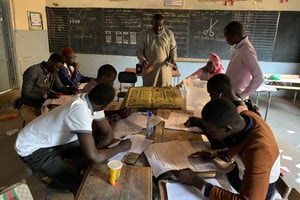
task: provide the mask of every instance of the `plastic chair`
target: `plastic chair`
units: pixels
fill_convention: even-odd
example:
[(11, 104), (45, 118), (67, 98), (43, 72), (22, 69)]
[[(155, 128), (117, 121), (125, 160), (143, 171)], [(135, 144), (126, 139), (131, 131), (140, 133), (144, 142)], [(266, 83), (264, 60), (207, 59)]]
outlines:
[(128, 72), (124, 71), (123, 72), (119, 72), (118, 76), (118, 80), (120, 84), (119, 91), (117, 94), (117, 100), (118, 102), (120, 98), (125, 98), (126, 94), (127, 94), (127, 90), (124, 90), (124, 84), (130, 84), (131, 87), (134, 87), (136, 82), (137, 82), (137, 77), (136, 73), (132, 72)]

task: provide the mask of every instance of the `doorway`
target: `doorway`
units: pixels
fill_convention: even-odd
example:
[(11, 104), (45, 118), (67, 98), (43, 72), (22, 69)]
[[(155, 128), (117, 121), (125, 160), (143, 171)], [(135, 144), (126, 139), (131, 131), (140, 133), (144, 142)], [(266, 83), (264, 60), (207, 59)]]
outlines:
[(11, 32), (11, 23), (10, 25), (11, 20), (9, 11), (10, 11), (9, 7), (8, 0), (1, 0), (0, 5), (0, 50), (1, 48), (0, 55), (0, 93), (2, 93), (6, 91), (14, 88), (18, 88), (18, 83), (16, 69), (14, 52)]

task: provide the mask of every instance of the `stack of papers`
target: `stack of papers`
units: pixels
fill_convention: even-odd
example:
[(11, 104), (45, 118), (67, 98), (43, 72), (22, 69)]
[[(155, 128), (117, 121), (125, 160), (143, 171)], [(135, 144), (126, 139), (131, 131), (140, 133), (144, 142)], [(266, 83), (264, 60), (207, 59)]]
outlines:
[[(141, 130), (146, 128), (147, 120), (147, 113), (139, 112), (135, 113), (132, 113), (131, 115), (124, 119), (119, 120), (111, 124), (115, 137), (122, 137), (133, 134), (143, 131)], [(158, 124), (162, 119), (158, 117), (153, 115), (153, 122), (154, 126)]]
[[(146, 140), (146, 136), (138, 134), (134, 134), (136, 135), (129, 135), (123, 138), (126, 139), (130, 139), (132, 143), (131, 147), (129, 151), (121, 152), (110, 158), (109, 160), (122, 160), (127, 154), (131, 152), (139, 154), (142, 154), (147, 147), (154, 141), (147, 139)], [(118, 145), (118, 144), (120, 141), (116, 144), (115, 145), (111, 145), (111, 147)]]
[(203, 149), (208, 149), (208, 144), (201, 141), (170, 141), (172, 142), (155, 143), (150, 145), (144, 152), (151, 167), (153, 172), (153, 176), (157, 177), (164, 173), (171, 171), (175, 171), (187, 168), (189, 168), (195, 172), (207, 172), (211, 174), (211, 172), (216, 172), (217, 170), (213, 162), (205, 162), (198, 159), (189, 159), (188, 156), (193, 153), (194, 153)]
[(165, 128), (168, 129), (179, 130), (195, 132), (199, 132), (201, 130), (197, 127), (187, 127), (183, 124), (191, 117), (191, 115), (184, 113), (175, 112), (171, 112), (168, 118), (168, 119), (165, 120)]

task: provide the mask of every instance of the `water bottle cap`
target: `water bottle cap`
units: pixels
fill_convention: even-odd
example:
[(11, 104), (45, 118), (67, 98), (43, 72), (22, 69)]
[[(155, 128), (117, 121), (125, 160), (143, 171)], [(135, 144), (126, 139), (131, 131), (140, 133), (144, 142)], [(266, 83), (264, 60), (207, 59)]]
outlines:
[(148, 116), (152, 116), (152, 111), (148, 111)]

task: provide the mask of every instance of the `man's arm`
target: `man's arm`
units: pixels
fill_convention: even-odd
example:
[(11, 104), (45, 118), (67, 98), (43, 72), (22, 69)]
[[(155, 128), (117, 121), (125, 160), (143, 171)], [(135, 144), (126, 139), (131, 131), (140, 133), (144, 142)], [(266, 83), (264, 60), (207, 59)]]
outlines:
[(145, 50), (145, 42), (146, 32), (142, 32), (140, 35), (140, 36), (137, 41), (136, 48), (136, 55), (138, 59), (141, 64), (144, 63), (142, 62), (147, 60), (147, 58), (145, 56), (144, 52)]
[(69, 71), (65, 66), (61, 68), (60, 67), (59, 73), (58, 71), (59, 77), (60, 79), (62, 84), (65, 86), (71, 86), (76, 87), (78, 83), (79, 83), (81, 78), (81, 74), (79, 74), (79, 71), (75, 70), (73, 72), (70, 77), (69, 75)]
[(52, 89), (53, 90), (57, 92), (60, 92), (68, 94), (75, 94), (80, 90), (78, 89), (77, 88), (72, 86), (73, 87), (67, 87), (63, 85), (57, 73), (55, 74), (54, 75), (54, 85)]
[(169, 56), (170, 62), (174, 64), (175, 65), (176, 65), (177, 55), (177, 46), (174, 34), (171, 30), (170, 33), (170, 54)]
[[(42, 100), (43, 98), (43, 92), (46, 92), (38, 85), (36, 85), (38, 82), (37, 80), (39, 75), (38, 71), (31, 67), (24, 72), (23, 76), (22, 93), (22, 97), (37, 100)], [(37, 88), (36, 90), (33, 89), (35, 85), (38, 87)]]
[(95, 163), (100, 163), (106, 161), (106, 160), (120, 152), (126, 151), (130, 149), (131, 145), (131, 141), (128, 139), (123, 141), (117, 146), (113, 148), (107, 149), (98, 149), (96, 148), (94, 140), (92, 134), (86, 133), (77, 133), (79, 142), (84, 155), (89, 160)]
[(264, 77), (260, 66), (258, 62), (256, 54), (254, 52), (250, 52), (246, 57), (245, 55), (245, 65), (247, 66), (252, 77), (252, 78), (248, 86), (240, 95), (244, 98), (248, 97), (249, 96), (254, 93), (255, 93), (256, 89), (263, 83), (264, 79)]
[(95, 145), (97, 145), (97, 148), (103, 148), (108, 146), (112, 142), (114, 138), (114, 134), (112, 129), (107, 119), (108, 118), (101, 118), (101, 119), (93, 121), (93, 132), (98, 141), (96, 142), (99, 142)]

